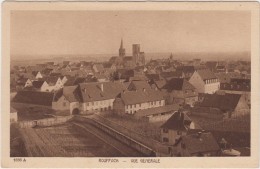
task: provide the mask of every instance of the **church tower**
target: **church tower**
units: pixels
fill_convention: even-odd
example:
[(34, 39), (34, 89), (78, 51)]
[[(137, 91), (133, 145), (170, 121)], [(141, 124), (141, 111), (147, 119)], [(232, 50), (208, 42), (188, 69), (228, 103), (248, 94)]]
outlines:
[(119, 57), (124, 57), (125, 55), (125, 48), (123, 46), (123, 40), (121, 38), (121, 42), (119, 50)]

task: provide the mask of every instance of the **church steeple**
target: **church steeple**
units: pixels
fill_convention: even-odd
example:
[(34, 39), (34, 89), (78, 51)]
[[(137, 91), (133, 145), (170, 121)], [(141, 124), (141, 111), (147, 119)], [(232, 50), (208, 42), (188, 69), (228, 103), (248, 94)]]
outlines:
[(123, 48), (123, 39), (121, 39), (121, 42), (119, 50), (119, 57), (124, 57), (125, 55), (125, 48)]

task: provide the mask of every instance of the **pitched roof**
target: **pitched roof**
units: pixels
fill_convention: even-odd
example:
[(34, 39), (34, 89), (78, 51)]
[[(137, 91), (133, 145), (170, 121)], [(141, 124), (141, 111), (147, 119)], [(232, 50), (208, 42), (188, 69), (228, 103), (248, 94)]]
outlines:
[(163, 80), (156, 81), (154, 82), (159, 89), (160, 89), (165, 85), (167, 81), (163, 79)]
[(219, 151), (220, 149), (220, 148), (217, 142), (211, 133), (203, 133), (203, 132), (199, 134), (194, 134), (186, 135), (181, 137), (183, 143), (190, 154), (199, 153), (215, 151)]
[(142, 103), (155, 101), (159, 101), (164, 100), (163, 93), (159, 91), (147, 90), (149, 91), (136, 92), (138, 91), (127, 91), (120, 93), (117, 97), (121, 98), (125, 104), (125, 105), (129, 105)]
[[(119, 82), (95, 82), (91, 83), (81, 83), (79, 84), (80, 88), (80, 91), (83, 103), (84, 102), (100, 101), (103, 100), (112, 99), (116, 97), (121, 91), (126, 90), (125, 86), (123, 83)], [(103, 86), (103, 92), (102, 89), (102, 84)]]
[(171, 80), (167, 81), (165, 85), (161, 88), (168, 90), (166, 91), (181, 90), (193, 90), (196, 88), (185, 79), (181, 78), (172, 78)]
[(141, 110), (138, 110), (135, 115), (136, 116), (141, 117), (157, 114), (169, 112), (178, 111), (180, 107), (178, 104), (172, 104), (174, 105), (169, 105), (158, 107)]
[(36, 76), (37, 75), (39, 71), (32, 71), (32, 75)]
[(155, 80), (153, 81), (160, 80), (161, 79), (159, 74), (146, 74), (146, 77), (150, 80)]
[(60, 77), (56, 76), (49, 76), (41, 79), (45, 81), (50, 85), (55, 85)]
[(145, 81), (132, 81), (128, 87), (128, 90), (132, 90), (131, 91), (135, 90), (142, 91), (143, 89), (150, 90), (151, 88), (151, 86)]
[(185, 73), (193, 73), (195, 71), (195, 67), (193, 66), (179, 66), (178, 65), (177, 70)]
[(52, 106), (52, 102), (54, 94), (50, 92), (46, 92), (32, 91), (18, 91), (16, 95), (15, 96), (12, 101), (14, 102), (21, 103), (33, 104), (40, 105), (48, 106)]
[(33, 81), (32, 83), (33, 87), (38, 89), (42, 87), (42, 86), (45, 81), (40, 80), (38, 81)]
[(165, 128), (174, 130), (187, 131), (189, 129), (189, 125), (190, 125), (192, 121), (191, 120), (187, 115), (181, 112), (178, 111), (174, 113), (161, 127), (161, 128)]
[(228, 93), (223, 95), (213, 94), (204, 94), (203, 99), (203, 101), (198, 105), (201, 107), (208, 107), (219, 108), (221, 110), (234, 110), (236, 107), (240, 99), (241, 95), (239, 94), (228, 94)]
[(80, 101), (79, 90), (78, 86), (76, 85), (74, 86), (64, 86), (63, 89), (61, 89), (55, 93), (54, 100), (54, 101), (58, 101), (58, 100), (62, 95), (70, 102), (78, 102)]
[(182, 75), (182, 71), (171, 71), (169, 72), (161, 72), (161, 74), (160, 75), (165, 78), (174, 77), (178, 77), (176, 78), (181, 77), (182, 77), (183, 73)]
[(211, 71), (208, 69), (199, 69), (201, 70), (196, 70), (200, 76), (203, 80), (216, 79), (217, 78), (215, 74)]

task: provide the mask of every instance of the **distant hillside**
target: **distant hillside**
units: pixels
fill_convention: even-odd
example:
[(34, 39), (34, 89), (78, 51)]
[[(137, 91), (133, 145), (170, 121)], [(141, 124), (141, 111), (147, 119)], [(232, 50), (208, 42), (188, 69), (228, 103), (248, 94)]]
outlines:
[[(40, 55), (36, 57), (34, 56), (23, 56), (25, 55), (15, 56), (11, 57), (11, 60), (12, 64), (17, 65), (15, 64), (26, 65), (41, 63), (49, 61), (60, 62), (65, 61), (63, 60), (72, 61), (86, 61), (101, 62), (108, 61), (110, 57), (115, 56), (117, 56), (117, 54), (89, 54), (87, 55), (58, 55), (40, 56)], [(247, 60), (247, 61), (251, 60), (250, 56), (250, 52), (243, 52), (239, 53), (172, 53), (173, 57), (173, 59), (178, 60), (191, 60), (196, 58), (201, 59), (205, 61), (210, 60), (214, 60), (218, 61), (223, 60)], [(160, 59), (167, 58), (171, 55), (170, 51), (169, 53), (145, 53), (147, 62), (151, 59)], [(132, 54), (128, 54), (126, 55), (130, 55)]]

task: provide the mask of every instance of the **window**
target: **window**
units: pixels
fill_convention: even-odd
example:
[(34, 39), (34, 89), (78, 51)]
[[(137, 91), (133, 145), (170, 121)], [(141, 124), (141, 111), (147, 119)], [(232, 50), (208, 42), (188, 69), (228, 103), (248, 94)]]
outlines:
[(165, 137), (163, 137), (163, 142), (169, 142), (169, 139)]
[(66, 106), (66, 102), (63, 102), (63, 106), (65, 107)]
[(161, 101), (159, 101), (159, 105), (161, 105)]
[(177, 135), (181, 135), (183, 133), (181, 131), (177, 131)]
[(141, 103), (140, 102), (139, 107), (141, 107)]
[(132, 105), (130, 105), (130, 108), (132, 108)]
[(164, 127), (163, 132), (164, 133), (168, 133), (168, 129), (165, 129)]

